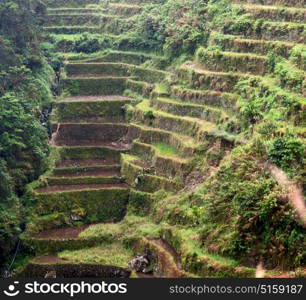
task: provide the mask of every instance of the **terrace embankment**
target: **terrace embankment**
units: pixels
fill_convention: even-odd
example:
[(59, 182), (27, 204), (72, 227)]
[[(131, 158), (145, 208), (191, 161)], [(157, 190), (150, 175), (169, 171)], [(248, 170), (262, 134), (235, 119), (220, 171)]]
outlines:
[[(50, 33), (49, 38), (65, 59), (61, 83), (61, 95), (55, 100), (51, 121), (53, 134), (51, 138), (53, 166), (40, 180), (29, 187), (28, 195), (33, 203), (33, 216), (27, 225), (27, 230), (22, 236), (23, 245), (33, 257), (20, 275), (30, 277), (56, 276), (61, 277), (184, 277), (188, 276), (245, 277), (255, 276), (256, 260), (235, 260), (227, 249), (227, 238), (222, 235), (225, 231), (229, 239), (240, 224), (238, 218), (231, 232), (223, 226), (210, 228), (200, 225), (202, 198), (195, 189), (207, 179), (226, 174), (228, 163), (220, 166), (220, 162), (230, 156), (233, 149), (247, 142), (241, 134), (241, 124), (235, 119), (239, 109), (237, 103), (243, 97), (251, 97), (251, 93), (236, 92), (237, 83), (251, 81), (250, 91), (265, 91), (265, 95), (284, 94), (294, 96), (297, 106), (302, 105), (301, 98), (305, 96), (305, 78), (302, 84), (297, 81), (305, 75), (305, 67), (293, 65), (289, 58), (295, 45), (305, 46), (305, 9), (299, 0), (249, 1), (232, 3), (255, 18), (265, 18), (259, 29), (235, 32), (236, 29), (212, 32), (209, 41), (210, 48), (200, 47), (192, 60), (169, 70), (166, 58), (126, 46), (89, 55), (73, 50), (74, 41), (85, 32), (93, 37), (98, 35), (115, 40), (129, 31), (135, 17), (149, 1), (112, 1), (102, 7), (97, 0), (44, 0), (48, 8), (45, 30)], [(127, 264), (138, 254), (147, 256), (150, 263), (145, 275), (130, 271)], [(273, 50), (285, 59), (285, 69), (272, 79), (268, 55)], [(220, 200), (208, 205), (205, 211), (211, 210), (214, 205), (226, 208), (227, 203)], [(266, 276), (282, 275), (282, 270), (273, 266)], [(259, 162), (252, 170), (270, 182), (268, 177), (257, 169)], [(294, 270), (298, 277), (306, 270)], [(292, 70), (300, 76), (291, 79)], [(222, 221), (232, 216), (224, 215)], [(262, 193), (253, 189), (251, 193)]]

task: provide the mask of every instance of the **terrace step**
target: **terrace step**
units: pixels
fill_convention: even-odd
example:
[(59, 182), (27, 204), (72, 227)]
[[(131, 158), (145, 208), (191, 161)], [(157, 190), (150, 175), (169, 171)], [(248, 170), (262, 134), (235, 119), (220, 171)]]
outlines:
[[(195, 118), (179, 116), (164, 112), (155, 110), (153, 112), (149, 105), (149, 100), (144, 100), (135, 107), (131, 107), (133, 114), (133, 121), (148, 125), (155, 128), (162, 128), (169, 131), (193, 137), (198, 141), (210, 134), (213, 134), (217, 129), (215, 124)], [(154, 118), (148, 120), (146, 117), (148, 111), (153, 113)]]
[(100, 168), (100, 170), (111, 170), (114, 168), (116, 169), (121, 166), (115, 163), (117, 162), (100, 158), (79, 158), (77, 159), (71, 159), (59, 161), (56, 165), (56, 171), (57, 169), (59, 173), (61, 173), (61, 169), (63, 174), (65, 174), (66, 169), (68, 174), (70, 170), (79, 169), (83, 170), (84, 168), (89, 170), (90, 169)]
[(68, 166), (66, 167), (73, 166), (86, 166), (89, 164), (90, 166), (94, 164), (99, 165), (119, 163), (120, 159), (120, 154), (123, 152), (128, 152), (129, 149), (125, 147), (123, 148), (118, 145), (117, 146), (111, 145), (113, 146), (64, 146), (58, 147), (58, 149), (61, 160), (57, 165), (63, 167)]
[[(286, 41), (298, 43), (306, 43), (306, 36), (305, 34), (306, 24), (297, 23), (289, 22), (272, 22), (266, 21), (261, 24), (259, 28), (253, 29), (248, 29), (244, 34), (245, 38), (258, 39), (269, 40), (282, 41)], [(223, 33), (228, 34), (240, 35), (241, 33), (240, 31), (230, 30), (226, 29)]]
[(96, 26), (46, 26), (45, 25), (44, 30), (49, 33), (58, 34), (73, 35), (75, 34), (88, 32), (89, 33), (101, 33), (101, 28)]
[[(52, 176), (56, 177), (67, 178), (89, 176), (107, 176), (105, 177), (114, 176), (120, 176), (120, 165), (115, 164), (112, 164), (108, 165), (97, 165), (87, 166), (89, 165), (73, 167), (75, 166), (69, 167), (59, 167), (55, 168), (52, 172)], [(65, 165), (62, 162), (62, 166)], [(99, 163), (99, 161), (96, 162)], [(68, 164), (68, 162), (65, 163)], [(72, 161), (71, 164), (73, 164)], [(73, 162), (76, 163), (78, 162)]]
[(106, 9), (98, 8), (100, 7), (90, 8), (79, 7), (73, 8), (60, 7), (56, 8), (48, 8), (47, 10), (47, 14), (51, 15), (54, 14), (88, 14), (92, 13), (93, 14), (97, 14), (97, 12), (101, 13), (105, 13), (106, 11)]
[(108, 10), (113, 14), (125, 17), (130, 17), (135, 15), (141, 12), (142, 8), (140, 5), (129, 4), (121, 3), (110, 3), (108, 6)]
[(130, 126), (126, 124), (114, 123), (61, 123), (57, 129), (57, 134), (54, 142), (57, 145), (84, 145), (88, 144), (91, 145), (115, 145), (120, 144), (126, 148), (127, 141), (124, 141), (124, 137), (127, 133)]
[(79, 185), (81, 186), (85, 185), (108, 184), (118, 184), (123, 183), (123, 181), (118, 174), (110, 172), (107, 176), (104, 172), (90, 171), (89, 172), (85, 172), (77, 174), (72, 174), (75, 176), (67, 176), (69, 175), (61, 176), (51, 176), (47, 178), (47, 183), (49, 187), (54, 186), (65, 186), (63, 185), (75, 186)]
[(90, 62), (92, 63), (97, 62), (95, 63), (104, 62), (113, 62), (130, 64), (135, 65), (140, 65), (149, 60), (151, 60), (159, 62), (165, 62), (164, 58), (160, 56), (151, 55), (144, 53), (139, 52), (123, 51), (116, 51), (112, 50), (103, 55), (95, 57), (82, 60), (81, 62)]
[(170, 154), (166, 153), (167, 154), (163, 153), (160, 149), (168, 148), (172, 149), (166, 144), (152, 144), (135, 141), (134, 140), (131, 152), (141, 158), (143, 163), (137, 164), (141, 167), (145, 167), (148, 173), (159, 176), (166, 177), (172, 179), (177, 178), (184, 179), (187, 174), (188, 174), (190, 169), (189, 165), (192, 157), (188, 158), (184, 158), (180, 156), (175, 152)]
[(115, 101), (129, 101), (133, 100), (129, 97), (124, 96), (120, 95), (99, 95), (83, 96), (79, 95), (81, 96), (73, 96), (69, 97), (59, 98), (58, 99), (57, 103), (67, 102), (71, 103), (78, 102), (82, 102), (91, 103), (92, 101), (103, 102), (111, 101), (112, 104), (114, 100)]
[(130, 149), (130, 145), (120, 141), (108, 142), (110, 141), (104, 141), (86, 140), (60, 140), (62, 141), (58, 141), (54, 144), (57, 146), (68, 146), (72, 147), (76, 146), (83, 147), (89, 146), (87, 147), (103, 147), (101, 146), (107, 147), (111, 147), (115, 148), (119, 150), (126, 150)]
[(301, 8), (281, 6), (257, 5), (259, 4), (244, 4), (240, 3), (238, 4), (234, 4), (234, 7), (238, 7), (244, 9), (247, 13), (251, 13), (257, 19), (261, 18), (267, 20), (275, 21), (292, 22), (306, 22), (306, 8)]
[(232, 92), (234, 87), (240, 79), (256, 78), (260, 77), (252, 74), (241, 73), (237, 72), (220, 72), (208, 70), (205, 69), (200, 66), (193, 64), (185, 64), (178, 69), (178, 74), (180, 79), (189, 83), (190, 88), (199, 89), (212, 89), (216, 91), (225, 92)]
[(299, 44), (291, 42), (283, 41), (264, 40), (258, 39), (250, 39), (244, 38), (234, 35), (212, 35), (210, 41), (212, 45), (217, 45), (221, 46), (223, 51), (232, 51), (240, 53), (252, 53), (266, 56), (270, 51), (274, 51), (278, 55), (287, 58), (290, 56), (290, 52), (294, 46), (303, 46), (303, 44)]
[(78, 238), (80, 233), (82, 232), (90, 226), (90, 225), (85, 224), (87, 225), (74, 226), (64, 227), (55, 228), (41, 231), (37, 233), (31, 235), (31, 237), (38, 239), (74, 239)]
[(132, 99), (131, 98), (109, 97), (104, 97), (99, 98), (94, 96), (89, 96), (87, 97), (80, 97), (76, 98), (72, 97), (61, 99), (55, 103), (56, 113), (54, 119), (61, 123), (96, 123), (100, 122), (109, 123), (125, 123), (125, 119), (124, 108), (125, 105), (131, 103)]
[(140, 122), (148, 125), (155, 128), (162, 128), (169, 131), (174, 132), (192, 137), (199, 143), (199, 147), (202, 148), (204, 142), (212, 142), (216, 140), (216, 139), (220, 139), (222, 143), (224, 142), (228, 146), (235, 142), (236, 136), (227, 132), (223, 130), (218, 129), (215, 123), (210, 122), (202, 120), (195, 118), (188, 117), (184, 117), (156, 110), (155, 109), (153, 113), (154, 119), (148, 121), (146, 117), (147, 112), (151, 110), (149, 104), (149, 100), (145, 100), (133, 108), (134, 122)]
[(136, 80), (130, 79), (128, 79), (126, 83), (126, 86), (127, 90), (131, 91), (136, 94), (147, 97), (150, 97), (150, 94), (152, 90), (152, 87), (148, 82)]
[(82, 96), (86, 95), (87, 96), (91, 96), (100, 94), (103, 95), (115, 95), (122, 94), (125, 89), (126, 85), (126, 80), (130, 77), (112, 77), (108, 76), (100, 77), (74, 77), (66, 78), (62, 80), (62, 84), (64, 89), (73, 96), (79, 95)]
[[(176, 149), (176, 151), (172, 151), (173, 153), (177, 151), (178, 155), (173, 156), (180, 157), (186, 157), (194, 155), (195, 149), (200, 145), (191, 137), (187, 136), (163, 129), (151, 127), (144, 124), (134, 123), (131, 122), (130, 125), (131, 130), (133, 131), (134, 138), (138, 138), (139, 141), (146, 144), (159, 144), (159, 143), (163, 144), (168, 145), (174, 149)], [(162, 152), (157, 150), (156, 152), (158, 153)]]
[(44, 0), (45, 5), (49, 8), (59, 8), (63, 7), (70, 8), (85, 7), (90, 5), (94, 5), (94, 6), (98, 4), (100, 0), (64, 0), (66, 1), (60, 0)]
[(71, 76), (76, 76), (86, 74), (87, 77), (96, 76), (98, 75), (102, 77), (103, 76), (129, 76), (129, 70), (134, 67), (131, 65), (120, 63), (107, 63), (109, 62), (102, 63), (98, 63), (88, 62), (84, 63), (74, 62), (70, 62), (65, 65), (65, 69), (68, 77)]
[(190, 89), (183, 86), (175, 85), (170, 87), (170, 94), (172, 98), (178, 99), (186, 103), (195, 103), (197, 104), (218, 107), (222, 108), (230, 112), (234, 110), (238, 96), (234, 94), (228, 93), (224, 93), (211, 90), (202, 90)]
[(57, 185), (42, 187), (40, 187), (35, 190), (38, 194), (42, 195), (53, 194), (63, 192), (83, 191), (96, 190), (117, 189), (129, 189), (128, 185), (124, 183), (110, 183), (108, 184), (78, 184), (72, 185), (74, 184), (68, 185)]
[(300, 7), (305, 8), (305, 4), (304, 0), (242, 0), (240, 1), (238, 0), (233, 2), (238, 3), (239, 3), (243, 4), (248, 3), (252, 4), (265, 5), (284, 6), (295, 7)]
[(33, 212), (39, 215), (44, 215), (58, 213), (66, 215), (70, 215), (74, 213), (81, 214), (84, 223), (101, 222), (113, 222), (121, 220), (124, 216), (129, 197), (129, 193), (130, 187), (124, 183), (98, 184), (59, 185), (47, 186), (42, 183), (40, 187), (36, 188), (32, 193), (33, 200), (37, 203)]
[(81, 76), (86, 74), (87, 77), (91, 77), (100, 76), (98, 77), (107, 76), (114, 76), (118, 77), (123, 76), (129, 77), (138, 78), (150, 83), (161, 82), (168, 74), (167, 72), (155, 69), (150, 68), (146, 68), (139, 66), (129, 64), (119, 63), (104, 62), (100, 63), (66, 63), (66, 71), (69, 77), (76, 76)]
[(246, 53), (242, 53), (214, 51), (208, 51), (203, 48), (199, 48), (196, 55), (196, 62), (200, 65), (205, 69), (213, 71), (227, 72), (250, 73), (256, 75), (263, 75), (269, 72), (271, 70), (267, 64), (267, 57), (253, 54)]
[(98, 24), (99, 24), (103, 17), (103, 15), (95, 13), (76, 13), (78, 14), (72, 13), (58, 13), (54, 14), (48, 14), (45, 19), (44, 24), (45, 27), (53, 27), (60, 26), (62, 27), (67, 26), (71, 27), (72, 26), (88, 26), (92, 27), (97, 25)]
[(122, 168), (121, 170), (122, 174), (125, 178), (126, 182), (132, 187), (138, 190), (149, 193), (153, 193), (158, 190), (163, 189), (169, 191), (177, 191), (183, 186), (175, 180), (168, 177), (152, 174), (148, 173), (148, 169), (150, 169), (150, 165), (146, 162), (142, 161), (140, 157), (133, 155), (121, 154), (121, 160)]
[(216, 107), (211, 107), (204, 105), (191, 103), (187, 103), (169, 98), (154, 98), (156, 99), (151, 99), (150, 104), (153, 107), (158, 110), (161, 110), (175, 115), (184, 116), (188, 116), (193, 118), (197, 118), (211, 122), (220, 123), (229, 118), (229, 115), (224, 111), (220, 109), (214, 108)]

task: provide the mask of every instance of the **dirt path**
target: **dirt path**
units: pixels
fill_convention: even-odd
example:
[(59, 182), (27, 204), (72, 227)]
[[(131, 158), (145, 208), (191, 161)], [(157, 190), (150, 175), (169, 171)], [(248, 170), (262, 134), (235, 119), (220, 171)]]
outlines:
[(306, 207), (302, 189), (294, 182), (290, 180), (286, 174), (281, 169), (274, 165), (269, 163), (267, 167), (269, 171), (278, 183), (280, 185), (285, 187), (289, 190), (288, 197), (291, 203), (296, 210), (297, 213), (301, 221), (306, 228)]
[[(152, 242), (163, 249), (164, 253), (159, 253), (159, 259), (161, 260), (163, 267), (163, 269), (168, 271), (165, 273), (168, 273), (166, 277), (173, 278), (180, 278), (185, 277), (185, 272), (182, 268), (182, 266), (180, 258), (176, 251), (164, 240), (162, 239), (150, 239), (148, 240)], [(173, 258), (173, 263), (169, 257), (169, 256)]]
[(56, 146), (56, 139), (58, 135), (60, 128), (61, 124), (59, 122), (57, 125), (57, 128), (55, 132), (54, 133), (53, 132), (50, 140), (50, 144), (54, 146), (55, 144)]
[(169, 244), (169, 243), (162, 239), (153, 239), (151, 241), (160, 246), (166, 251), (173, 257), (176, 264), (179, 269), (182, 270), (182, 266), (180, 257), (173, 247), (170, 245)]

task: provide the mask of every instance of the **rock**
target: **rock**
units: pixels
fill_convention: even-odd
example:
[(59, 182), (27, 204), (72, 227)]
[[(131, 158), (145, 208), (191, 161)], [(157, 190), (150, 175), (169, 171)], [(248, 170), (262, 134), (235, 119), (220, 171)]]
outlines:
[(50, 271), (45, 274), (44, 278), (56, 278), (56, 271), (52, 270), (54, 271)]
[(83, 219), (83, 217), (75, 213), (71, 213), (70, 217), (71, 221), (82, 221)]
[(150, 262), (147, 256), (143, 255), (139, 255), (130, 261), (128, 265), (130, 269), (134, 270), (137, 272), (145, 273), (149, 273), (151, 270), (150, 266)]

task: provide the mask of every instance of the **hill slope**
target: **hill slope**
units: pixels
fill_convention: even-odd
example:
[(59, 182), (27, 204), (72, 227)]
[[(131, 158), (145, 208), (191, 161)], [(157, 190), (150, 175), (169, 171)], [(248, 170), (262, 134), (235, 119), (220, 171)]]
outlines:
[[(28, 187), (28, 195), (32, 204), (32, 215), (21, 241), (35, 256), (21, 273), (25, 276), (43, 276), (54, 269), (58, 277), (89, 276), (130, 276), (127, 263), (139, 252), (149, 257), (151, 275), (158, 277), (212, 276), (217, 277), (242, 277), (255, 276), (257, 264), (262, 263), (268, 270), (266, 276), (305, 276), (305, 213), (301, 191), (304, 182), (305, 142), (305, 9), (301, 1), (267, 1), (263, 4), (255, 1), (232, 2), (222, 1), (200, 1), (188, 11), (194, 1), (140, 1), (113, 1), (103, 6), (96, 0), (45, 0), (49, 14), (45, 22), (45, 30), (50, 33), (49, 40), (65, 60), (61, 81), (62, 95), (55, 101), (52, 119), (53, 134), (52, 138), (54, 165), (41, 179)], [(298, 210), (289, 191), (294, 185), (302, 208)], [(281, 168), (291, 177), (285, 182), (280, 180)], [(118, 254), (111, 255), (116, 247)]]

